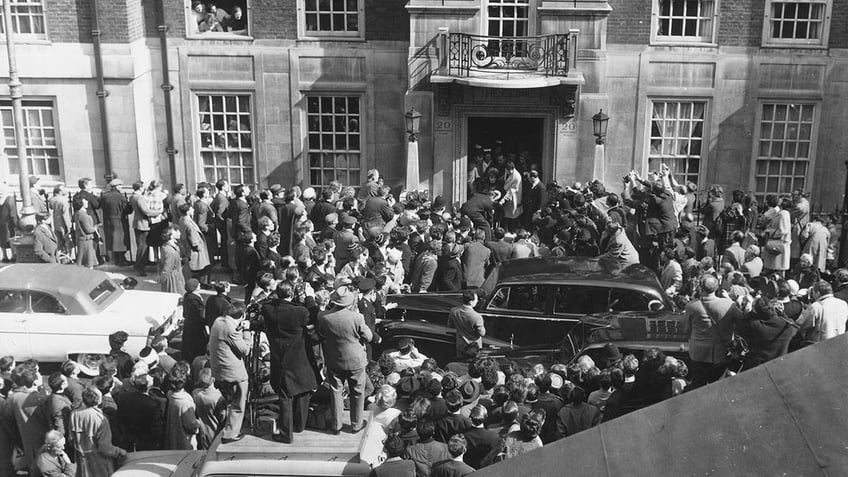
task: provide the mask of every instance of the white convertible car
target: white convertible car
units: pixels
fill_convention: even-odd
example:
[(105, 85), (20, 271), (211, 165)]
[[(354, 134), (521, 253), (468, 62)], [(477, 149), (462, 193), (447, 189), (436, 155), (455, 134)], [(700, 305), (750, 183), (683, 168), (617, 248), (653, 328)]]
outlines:
[(169, 327), (182, 317), (179, 302), (180, 296), (176, 294), (125, 289), (122, 284), (104, 272), (70, 265), (42, 264), (15, 264), (0, 269), (0, 355), (12, 355), (18, 360), (33, 358), (43, 362), (60, 362), (78, 353), (107, 353), (109, 349), (108, 336), (117, 331), (125, 331), (130, 335), (124, 349), (135, 357), (152, 335)]

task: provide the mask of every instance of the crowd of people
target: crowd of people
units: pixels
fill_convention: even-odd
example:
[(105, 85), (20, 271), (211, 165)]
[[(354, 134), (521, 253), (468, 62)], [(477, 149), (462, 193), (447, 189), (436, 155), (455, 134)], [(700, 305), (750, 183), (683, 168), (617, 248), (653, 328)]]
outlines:
[[(130, 230), (138, 247), (133, 265), (141, 275), (155, 259), (162, 291), (185, 294), (181, 350), (170, 349), (166, 337), (158, 337), (136, 357), (121, 351), (125, 332), (110, 336), (111, 351), (84, 386), (78, 378), (80, 363), (69, 362), (43, 382), (36, 363), (0, 359), (0, 370), (6, 380), (0, 437), (0, 466), (11, 466), (12, 449), (21, 449), (20, 461), (36, 475), (48, 467), (76, 464), (81, 475), (105, 475), (96, 469), (117, 465), (127, 451), (206, 448), (219, 431), (224, 444), (240, 440), (249, 396), (275, 396), (273, 440), (289, 444), (307, 427), (340, 433), (348, 410), (348, 432), (359, 432), (366, 423), (366, 412), (386, 430), (386, 462), (374, 470), (377, 475), (459, 475), (565, 437), (644, 405), (711, 383), (732, 371), (749, 369), (795, 349), (844, 333), (848, 312), (848, 270), (835, 268), (836, 229), (828, 216), (813, 216), (801, 190), (784, 197), (768, 195), (762, 208), (753, 195), (736, 190), (726, 202), (721, 185), (710, 186), (703, 207), (696, 201), (696, 184), (679, 184), (666, 166), (644, 178), (631, 171), (616, 194), (600, 183), (543, 186), (537, 167), (501, 155), (473, 157), (467, 201), (452, 205), (413, 190), (395, 196), (374, 169), (358, 190), (334, 182), (320, 191), (275, 185), (259, 191), (226, 182), (200, 183), (192, 195), (181, 185), (168, 194), (159, 181), (133, 183), (133, 196), (123, 196), (119, 178), (109, 183), (112, 190), (96, 196), (85, 178), (71, 201), (75, 214), (67, 221), (67, 193), (59, 186), (50, 200), (35, 203), (40, 233), (57, 238), (57, 250), (35, 247), (43, 261), (57, 261), (59, 249), (85, 267), (107, 260), (126, 261)], [(546, 256), (586, 256), (614, 260), (624, 267), (641, 264), (655, 271), (662, 287), (685, 312), (690, 333), (688, 361), (665, 355), (655, 349), (636, 357), (609, 346), (603, 363), (583, 357), (573, 363), (516, 365), (478, 356), (486, 323), (475, 309), (478, 289), (495, 266), (509, 259)], [(389, 310), (388, 294), (462, 290), (463, 304), (450, 312), (449, 322), (456, 330), (456, 361), (437, 364), (406, 338), (379, 355), (372, 346), (382, 343), (375, 325)], [(214, 263), (233, 273), (230, 282), (209, 280)], [(233, 298), (229, 282), (244, 284), (244, 295)], [(203, 287), (215, 293), (204, 300)]]

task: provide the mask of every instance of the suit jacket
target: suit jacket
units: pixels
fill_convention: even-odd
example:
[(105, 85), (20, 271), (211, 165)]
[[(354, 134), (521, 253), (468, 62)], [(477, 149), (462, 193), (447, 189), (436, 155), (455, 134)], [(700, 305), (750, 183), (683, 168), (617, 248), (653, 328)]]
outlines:
[(426, 252), (422, 252), (416, 258), (411, 268), (410, 280), (411, 282), (411, 293), (420, 293), (428, 291), (432, 287), (438, 264), (438, 260), (432, 253)]
[(524, 208), (525, 214), (532, 216), (536, 212), (542, 208), (545, 202), (546, 196), (546, 186), (540, 181), (537, 185), (531, 187), (528, 183), (528, 187), (525, 189)]
[(254, 243), (254, 247), (256, 251), (259, 256), (260, 260), (266, 260), (268, 256), (269, 249), (268, 242), (268, 235), (260, 231), (256, 235), (256, 242)]
[(282, 256), (291, 255), (292, 251), (292, 246), (294, 226), (297, 216), (296, 212), (298, 207), (294, 202), (289, 202), (278, 209), (278, 221), (280, 237), (280, 243), (277, 250)]
[(437, 281), (437, 291), (458, 291), (462, 289), (462, 264), (458, 259), (444, 256), (439, 259), (436, 273)]
[(639, 256), (638, 252), (625, 233), (623, 229), (619, 229), (615, 234), (609, 237), (605, 244), (603, 254), (618, 261), (623, 266), (627, 266), (639, 263)]
[(472, 473), (476, 470), (464, 462), (456, 461), (452, 459), (448, 459), (443, 461), (434, 463), (431, 468), (430, 475), (433, 477), (463, 477)]
[(317, 387), (315, 376), (307, 356), (306, 337), (305, 329), (309, 322), (309, 311), (305, 307), (293, 304), (288, 301), (277, 299), (262, 306), (263, 327), (268, 337), (271, 356), (271, 385), (276, 392), (291, 397), (308, 392)]
[(58, 245), (56, 236), (48, 226), (43, 224), (37, 226), (34, 230), (33, 236), (34, 238), (34, 252), (40, 261), (46, 263), (57, 263), (57, 257)]
[(492, 259), (494, 264), (498, 264), (507, 260), (509, 260), (512, 253), (512, 245), (503, 241), (487, 241), (484, 246), (488, 247), (492, 252)]
[(238, 324), (235, 319), (225, 315), (217, 318), (212, 325), (210, 332), (209, 348), (210, 366), (217, 382), (242, 382), (249, 378), (243, 361), (250, 349), (250, 344), (245, 341), (242, 332), (236, 329)]
[(93, 223), (96, 225), (100, 223), (100, 219), (96, 211), (96, 210), (101, 208), (100, 199), (91, 192), (87, 190), (80, 190), (75, 196), (80, 196), (85, 198), (88, 202), (88, 206), (86, 210), (88, 214), (92, 219)]
[(467, 443), (467, 451), (463, 458), (464, 462), (475, 469), (480, 468), (482, 460), (500, 443), (500, 436), (495, 432), (491, 430), (483, 428), (472, 428), (464, 433)]
[(147, 197), (140, 193), (135, 193), (131, 196), (130, 203), (133, 213), (133, 229), (140, 231), (150, 231), (150, 218), (160, 215), (149, 208)]
[(255, 233), (259, 234), (258, 222), (261, 217), (268, 217), (276, 227), (278, 220), (277, 211), (273, 204), (266, 202), (259, 202), (251, 212), (252, 216), (252, 223)]
[(12, 194), (8, 194), (0, 207), (0, 225), (5, 225), (8, 229), (9, 235), (14, 235), (14, 232), (17, 227), (19, 218), (15, 198)]
[(148, 394), (133, 391), (118, 393), (114, 398), (118, 408), (117, 415), (117, 425), (120, 429), (119, 435), (123, 436), (124, 442), (119, 446), (131, 451), (155, 450), (161, 449), (164, 438), (165, 430), (164, 416), (159, 401)]
[(584, 403), (577, 406), (570, 404), (562, 408), (558, 413), (556, 419), (557, 436), (564, 437), (570, 436), (599, 424), (601, 419), (601, 414), (599, 409), (593, 405)]
[(215, 218), (216, 224), (224, 223), (226, 219), (230, 201), (229, 200), (225, 193), (219, 191), (214, 197), (210, 207)]
[(460, 209), (463, 214), (469, 217), (474, 225), (480, 227), (489, 228), (488, 218), (490, 217), (494, 208), (494, 204), (488, 194), (476, 193), (474, 196), (463, 204)]
[(416, 477), (416, 472), (415, 463), (409, 460), (387, 460), (372, 470), (371, 475), (373, 477)]
[(208, 298), (205, 304), (204, 310), (205, 324), (211, 328), (212, 325), (218, 317), (226, 315), (231, 301), (229, 297), (224, 295), (213, 295)]
[(207, 235), (211, 230), (215, 230), (215, 217), (209, 204), (202, 200), (198, 200), (194, 202), (194, 220), (201, 232)]
[(480, 287), (485, 280), (486, 274), (486, 269), (491, 259), (492, 251), (479, 241), (472, 241), (466, 245), (463, 253), (461, 259), (463, 267), (463, 275), (468, 288), (473, 288)]
[(235, 199), (229, 203), (228, 213), (233, 225), (233, 237), (237, 240), (243, 239), (248, 237), (252, 234), (251, 221), (249, 207), (246, 201), (241, 199)]
[(546, 392), (539, 395), (537, 399), (537, 403), (531, 409), (544, 409), (546, 417), (540, 433), (540, 437), (544, 443), (548, 443), (557, 439), (556, 432), (556, 417), (558, 413), (564, 405), (564, 402), (556, 395)]
[(416, 473), (417, 477), (429, 477), (432, 464), (452, 458), (451, 457), (446, 444), (431, 439), (427, 442), (422, 441), (407, 448), (404, 454), (404, 459), (415, 461)]
[(56, 233), (65, 236), (68, 234), (71, 229), (72, 224), (70, 208), (70, 205), (66, 196), (57, 196), (53, 195), (48, 202), (53, 218), (53, 228)]
[(440, 442), (446, 443), (453, 434), (463, 434), (473, 428), (473, 426), (469, 418), (460, 414), (448, 414), (435, 422), (435, 430), (434, 439)]
[(336, 212), (336, 207), (329, 202), (320, 199), (313, 207), (309, 214), (309, 219), (313, 222), (315, 231), (324, 230), (327, 224), (326, 221), (326, 216)]
[(367, 357), (363, 342), (371, 342), (374, 336), (366, 324), (362, 315), (354, 310), (334, 308), (327, 311), (321, 312), (318, 317), (318, 333), (324, 341), (322, 347), (326, 364), (330, 369), (343, 370), (357, 370), (365, 367), (367, 363)]
[(365, 203), (365, 205), (362, 211), (362, 221), (366, 228), (367, 229), (374, 227), (382, 228), (395, 217), (392, 209), (384, 198), (380, 197), (370, 197)]
[(727, 360), (727, 346), (730, 342), (735, 324), (740, 321), (742, 313), (733, 301), (729, 299), (710, 296), (688, 303), (685, 310), (686, 318), (690, 333), (689, 344), (689, 354), (691, 361), (716, 364), (722, 363)]

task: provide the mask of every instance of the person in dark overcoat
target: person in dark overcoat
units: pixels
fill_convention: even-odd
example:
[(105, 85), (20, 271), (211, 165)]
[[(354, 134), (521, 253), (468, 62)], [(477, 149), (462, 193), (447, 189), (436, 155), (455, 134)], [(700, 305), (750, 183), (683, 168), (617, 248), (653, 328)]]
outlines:
[(3, 257), (2, 259), (3, 263), (8, 263), (12, 257), (12, 253), (10, 247), (10, 241), (16, 234), (19, 219), (15, 196), (4, 186), (4, 191), (5, 197), (0, 205), (0, 247), (2, 250)]
[(58, 242), (56, 236), (51, 228), (47, 224), (49, 216), (45, 214), (37, 213), (36, 215), (37, 225), (33, 233), (34, 240), (33, 241), (34, 253), (40, 262), (45, 263), (58, 263)]
[(271, 355), (271, 385), (279, 397), (280, 411), (278, 421), (279, 433), (272, 436), (275, 441), (289, 443), (293, 441), (293, 434), (303, 432), (307, 419), (309, 403), (312, 392), (317, 386), (316, 378), (307, 356), (306, 338), (309, 321), (309, 311), (304, 307), (293, 304), (294, 289), (289, 282), (281, 282), (277, 289), (277, 297), (262, 307), (263, 328), (268, 338)]
[(293, 191), (287, 190), (285, 193), (285, 204), (277, 209), (278, 215), (277, 223), (279, 228), (280, 238), (280, 243), (278, 247), (278, 251), (281, 256), (292, 255), (293, 236), (295, 228), (295, 224), (299, 215), (303, 213), (303, 207), (298, 208), (297, 204), (294, 202), (295, 196)]
[(124, 265), (126, 260), (124, 256), (128, 248), (129, 231), (128, 212), (129, 201), (119, 189), (123, 182), (116, 178), (109, 183), (110, 190), (102, 194), (100, 198), (100, 205), (103, 216), (103, 227), (106, 251), (110, 254), (114, 264)]
[(208, 298), (205, 304), (204, 311), (204, 321), (206, 326), (210, 327), (217, 317), (226, 315), (232, 301), (229, 296), (230, 286), (229, 282), (215, 282), (212, 286), (216, 294)]
[(203, 299), (199, 292), (199, 280), (192, 278), (186, 282), (185, 290), (186, 292), (183, 299), (183, 313), (182, 354), (184, 360), (190, 363), (198, 356), (205, 354), (208, 343), (208, 335), (204, 313), (205, 311)]

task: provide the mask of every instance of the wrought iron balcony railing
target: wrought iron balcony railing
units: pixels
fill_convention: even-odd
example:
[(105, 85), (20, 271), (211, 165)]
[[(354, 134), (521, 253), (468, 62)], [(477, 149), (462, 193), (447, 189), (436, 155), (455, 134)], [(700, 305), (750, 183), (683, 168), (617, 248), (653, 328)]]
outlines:
[(576, 41), (576, 32), (566, 34), (556, 34), (533, 37), (489, 37), (458, 33), (448, 33), (446, 66), (448, 75), (467, 77), (476, 72), (502, 73), (511, 71), (549, 76), (567, 76), (569, 69), (570, 41)]

